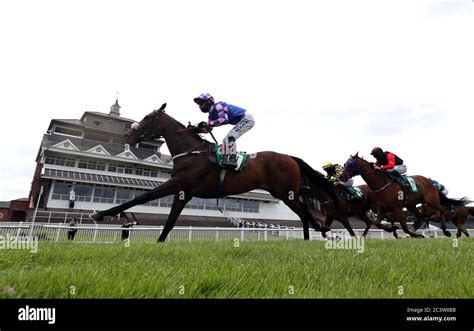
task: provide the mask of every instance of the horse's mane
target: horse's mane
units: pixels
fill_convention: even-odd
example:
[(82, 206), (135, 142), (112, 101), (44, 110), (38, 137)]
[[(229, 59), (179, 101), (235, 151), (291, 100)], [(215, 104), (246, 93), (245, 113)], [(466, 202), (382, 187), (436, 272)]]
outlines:
[[(167, 113), (163, 111), (163, 115), (166, 115), (169, 119), (178, 124), (181, 128), (182, 129), (187, 127), (173, 117)], [(190, 130), (188, 131), (191, 133), (198, 138), (199, 138), (200, 141), (210, 143), (212, 142), (207, 141), (209, 140), (203, 138), (201, 134), (196, 133)]]

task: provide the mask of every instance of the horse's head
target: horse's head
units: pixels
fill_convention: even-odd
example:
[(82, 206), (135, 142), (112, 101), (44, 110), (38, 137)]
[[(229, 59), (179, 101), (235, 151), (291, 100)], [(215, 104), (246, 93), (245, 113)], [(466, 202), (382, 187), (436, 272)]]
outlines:
[(358, 152), (353, 156), (352, 154), (349, 158), (345, 163), (344, 166), (344, 173), (347, 177), (351, 178), (355, 176), (359, 175), (363, 172), (362, 171), (358, 164), (358, 160), (359, 160)]
[(155, 110), (149, 114), (144, 117), (139, 123), (136, 122), (131, 125), (131, 127), (126, 135), (126, 145), (134, 145), (142, 141), (147, 141), (152, 140), (158, 138), (163, 135), (163, 130), (160, 124), (160, 117), (164, 114), (164, 110), (166, 106), (165, 102), (159, 109)]

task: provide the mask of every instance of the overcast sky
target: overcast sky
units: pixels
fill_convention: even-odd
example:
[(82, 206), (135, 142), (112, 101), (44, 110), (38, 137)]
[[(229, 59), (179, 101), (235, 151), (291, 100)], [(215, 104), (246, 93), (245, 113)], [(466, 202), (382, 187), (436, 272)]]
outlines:
[[(472, 130), (474, 124), (473, 79), (473, 6), (471, 1), (399, 1), (305, 1), (301, 0), (171, 1), (26, 1), (0, 1), (0, 104), (2, 123), (0, 133), (0, 201), (27, 197), (42, 136), (53, 118), (79, 119), (84, 111), (108, 112), (118, 93), (122, 116), (138, 120), (167, 101), (168, 113), (184, 123), (206, 119), (191, 99), (203, 92), (211, 93), (215, 98), (247, 109), (256, 119), (256, 126), (238, 141), (238, 148), (252, 152), (272, 150), (301, 157), (318, 170), (325, 159), (343, 164), (356, 151), (372, 160), (369, 154), (372, 147), (379, 146), (394, 152), (404, 159), (410, 175), (421, 174), (438, 180), (447, 186), (452, 197), (469, 196), (474, 199), (473, 175), (474, 153)], [(231, 127), (226, 126), (213, 131), (221, 140)]]

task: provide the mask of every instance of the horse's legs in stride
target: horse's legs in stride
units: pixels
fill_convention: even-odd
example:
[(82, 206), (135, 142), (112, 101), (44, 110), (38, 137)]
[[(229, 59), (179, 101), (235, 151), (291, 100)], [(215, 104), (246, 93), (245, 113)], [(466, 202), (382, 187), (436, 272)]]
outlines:
[(398, 221), (401, 225), (404, 232), (408, 234), (412, 237), (419, 238), (424, 238), (424, 236), (422, 235), (417, 234), (414, 232), (410, 231), (406, 223), (406, 218), (405, 214), (402, 209), (397, 209), (393, 210), (393, 215), (394, 219)]
[[(333, 217), (328, 215), (325, 220), (324, 226), (329, 229), (330, 229), (331, 225), (334, 220)], [(323, 231), (322, 234), (323, 238), (327, 238), (327, 231)]]
[[(304, 212), (302, 204), (295, 200), (292, 200), (286, 199), (282, 201), (294, 212), (299, 216), (303, 224), (303, 234), (304, 240), (309, 240), (309, 223), (312, 218), (314, 223), (314, 220), (312, 216), (306, 208), (307, 213)], [(309, 218), (308, 216), (308, 212), (310, 216)]]
[(365, 212), (362, 213), (357, 216), (366, 223), (366, 227), (362, 235), (364, 237), (366, 237), (369, 230), (371, 228), (372, 222), (367, 216), (365, 213)]
[(174, 226), (177, 219), (185, 206), (192, 198), (192, 194), (175, 194), (174, 198), (170, 213), (166, 222), (164, 228), (159, 237), (158, 242), (164, 242), (170, 232)]
[(339, 218), (339, 223), (340, 221), (352, 237), (356, 237), (356, 236), (347, 218), (342, 216), (340, 217)]
[(118, 206), (103, 211), (97, 212), (89, 216), (92, 219), (97, 222), (102, 221), (105, 216), (114, 216), (128, 209), (137, 205), (145, 203), (165, 196), (172, 195), (178, 193), (182, 189), (181, 186), (180, 181), (175, 178), (172, 178), (161, 185), (152, 190), (145, 193), (130, 201), (124, 203)]

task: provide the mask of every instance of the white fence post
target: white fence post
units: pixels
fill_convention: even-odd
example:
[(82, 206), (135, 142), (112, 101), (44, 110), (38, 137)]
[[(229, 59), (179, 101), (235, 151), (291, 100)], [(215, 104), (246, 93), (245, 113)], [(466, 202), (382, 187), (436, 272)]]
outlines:
[(59, 227), (61, 227), (61, 223), (58, 223), (58, 227), (56, 235), (56, 242), (60, 241), (59, 240), (59, 237), (61, 228)]
[(19, 225), (19, 227), (17, 231), (16, 239), (18, 240), (20, 236), (21, 231), (23, 222), (20, 222)]
[(52, 212), (49, 212), (48, 218), (48, 222), (47, 222), (49, 225), (51, 218), (51, 216)]
[(190, 242), (192, 242), (192, 226), (189, 227), (188, 240)]
[(215, 236), (215, 240), (218, 241), (219, 239), (219, 231), (220, 230), (216, 229)]
[(94, 244), (96, 241), (98, 224), (96, 223), (95, 225), (96, 229), (94, 231), (93, 240)]
[(242, 228), (241, 232), (241, 236), (240, 240), (243, 241), (244, 241), (244, 231)]
[(267, 229), (265, 229), (264, 232), (264, 241), (267, 241)]

